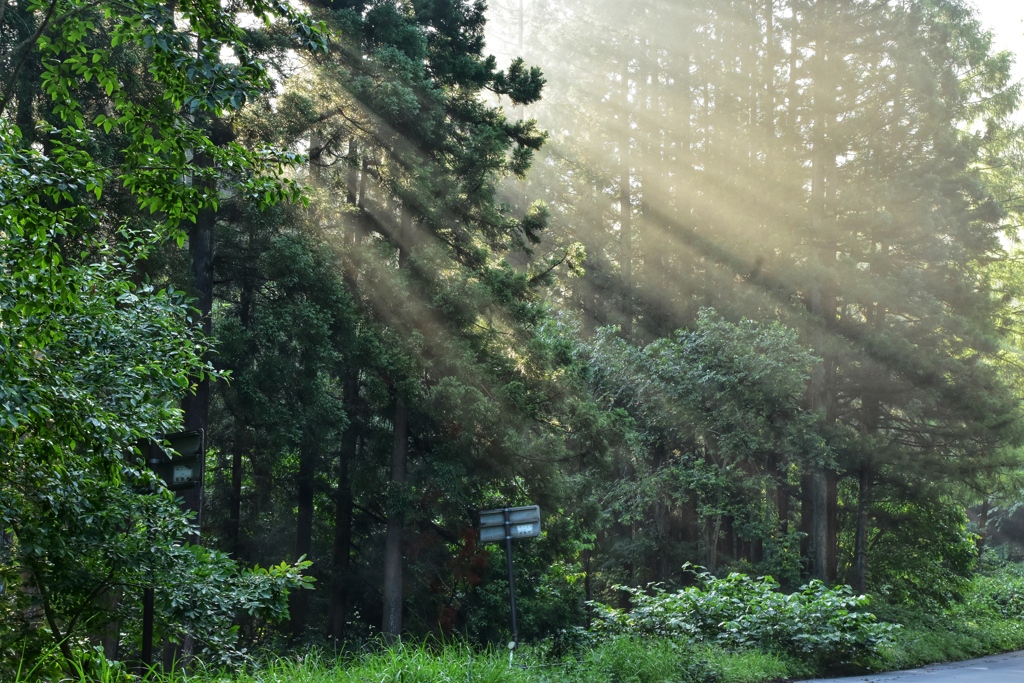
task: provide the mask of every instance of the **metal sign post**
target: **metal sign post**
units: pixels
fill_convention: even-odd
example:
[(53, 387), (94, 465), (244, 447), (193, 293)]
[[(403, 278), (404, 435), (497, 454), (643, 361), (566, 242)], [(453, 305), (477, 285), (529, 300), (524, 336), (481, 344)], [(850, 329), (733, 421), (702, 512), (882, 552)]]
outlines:
[(509, 645), (510, 654), (518, 645), (518, 630), (515, 597), (515, 586), (513, 568), (512, 539), (539, 537), (541, 531), (539, 505), (479, 511), (480, 542), (484, 543), (505, 541), (508, 576), (512, 639)]
[(518, 642), (518, 637), (517, 618), (515, 600), (515, 588), (513, 568), (511, 525), (510, 513), (508, 509), (504, 510), (504, 520), (505, 540), (509, 590), (512, 638), (509, 648), (511, 651), (515, 648)]

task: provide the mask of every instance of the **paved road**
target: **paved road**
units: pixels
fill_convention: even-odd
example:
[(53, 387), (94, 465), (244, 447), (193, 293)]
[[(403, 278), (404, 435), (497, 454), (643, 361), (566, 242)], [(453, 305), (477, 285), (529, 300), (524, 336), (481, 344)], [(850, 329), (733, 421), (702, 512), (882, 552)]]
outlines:
[(932, 665), (919, 669), (828, 679), (816, 679), (804, 683), (973, 683), (1024, 683), (1024, 651), (1019, 651), (960, 662)]

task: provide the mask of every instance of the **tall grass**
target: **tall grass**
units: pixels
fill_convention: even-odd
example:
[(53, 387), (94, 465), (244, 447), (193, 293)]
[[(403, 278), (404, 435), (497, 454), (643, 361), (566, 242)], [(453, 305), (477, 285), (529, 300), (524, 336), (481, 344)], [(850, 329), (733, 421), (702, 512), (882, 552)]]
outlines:
[[(233, 683), (367, 683), (461, 683), (469, 681), (483, 683), (527, 683), (536, 679), (529, 677), (526, 671), (517, 667), (510, 667), (508, 657), (494, 651), (476, 652), (465, 646), (446, 646), (439, 649), (418, 644), (414, 645), (398, 645), (385, 650), (331, 660), (315, 655), (292, 659), (278, 659), (265, 666), (235, 677)], [(211, 683), (217, 677), (210, 677)]]
[(510, 659), (507, 652), (494, 650), (475, 651), (465, 646), (451, 645), (440, 647), (429, 644), (402, 645), (338, 659), (331, 659), (317, 655), (291, 659), (277, 659), (251, 671), (230, 676), (207, 672), (197, 677), (204, 683), (562, 683), (748, 683), (790, 677), (805, 670), (779, 656), (760, 653), (730, 653), (712, 648), (695, 649), (682, 641), (666, 638), (624, 637), (608, 639), (571, 657), (556, 661), (545, 660), (538, 650), (526, 648)]

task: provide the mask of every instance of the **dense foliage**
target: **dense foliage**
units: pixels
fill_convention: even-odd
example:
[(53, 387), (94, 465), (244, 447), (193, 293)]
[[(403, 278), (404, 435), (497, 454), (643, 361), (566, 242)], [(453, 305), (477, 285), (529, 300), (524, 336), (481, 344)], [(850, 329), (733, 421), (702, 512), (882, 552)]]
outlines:
[[(182, 10), (190, 32), (176, 31), (162, 5), (140, 5), (125, 13), (99, 4), (56, 3), (3, 6), (5, 79), (0, 136), (0, 272), (3, 288), (0, 316), (3, 475), (0, 481), (2, 612), (0, 676), (10, 677), (20, 658), (59, 648), (64, 670), (72, 671), (86, 638), (120, 641), (120, 624), (137, 622), (138, 610), (133, 594), (147, 584), (175, 585), (180, 592), (158, 600), (160, 631), (165, 638), (199, 637), (209, 651), (227, 659), (240, 652), (232, 624), (241, 613), (280, 619), (289, 590), (306, 585), (298, 564), (243, 572), (223, 553), (181, 543), (194, 523), (141, 460), (138, 441), (173, 431), (180, 423), (179, 402), (194, 380), (214, 371), (201, 357), (209, 342), (191, 322), (189, 306), (179, 287), (155, 285), (139, 276), (139, 265), (166, 241), (183, 241), (178, 225), (218, 199), (178, 180), (196, 167), (188, 161), (212, 143), (182, 110), (194, 112), (240, 107), (247, 91), (265, 86), (260, 70), (246, 61), (227, 69), (190, 68), (210, 62), (212, 46), (197, 58), (190, 54), (193, 34), (211, 44), (238, 41), (240, 31), (227, 14), (200, 6)], [(281, 184), (258, 176), (277, 163), (238, 147), (218, 155), (219, 164), (237, 169), (238, 186), (271, 202), (287, 191)], [(108, 46), (119, 59), (134, 58), (147, 67), (131, 82), (122, 63), (108, 61)], [(27, 27), (36, 31), (26, 43), (7, 40)], [(254, 3), (248, 9), (270, 19), (270, 8)], [(147, 222), (132, 215), (145, 209), (160, 213)], [(122, 184), (126, 196), (108, 190), (115, 180)], [(15, 117), (5, 114), (16, 92)], [(283, 13), (309, 28), (292, 11)]]
[[(625, 18), (620, 3), (451, 0), (309, 0), (301, 11), (280, 3), (0, 1), (0, 678), (22, 662), (74, 672), (139, 657), (141, 590), (155, 585), (158, 642), (167, 656), (236, 663), (255, 647), (279, 651), (313, 645), (356, 651), (366, 643), (430, 635), (488, 645), (508, 640), (504, 548), (478, 542), (476, 510), (539, 503), (544, 535), (514, 546), (522, 642), (549, 644), (565, 665), (564, 680), (711, 680), (745, 661), (781, 677), (843, 665), (914, 660), (893, 635), (928, 632), (928, 620), (969, 608), (1000, 630), (1020, 613), (1019, 577), (977, 578), (979, 557), (986, 561), (1019, 503), (1022, 432), (1019, 307), (1024, 281), (1007, 246), (1019, 227), (1022, 130), (1009, 119), (1020, 101), (1008, 65), (962, 0), (722, 1), (635, 2)], [(138, 442), (184, 429), (203, 429), (209, 449), (202, 485), (177, 500), (144, 464)], [(440, 676), (423, 651), (397, 649), (392, 659), (359, 654), (344, 675)], [(517, 679), (489, 654), (479, 664), (494, 680)]]

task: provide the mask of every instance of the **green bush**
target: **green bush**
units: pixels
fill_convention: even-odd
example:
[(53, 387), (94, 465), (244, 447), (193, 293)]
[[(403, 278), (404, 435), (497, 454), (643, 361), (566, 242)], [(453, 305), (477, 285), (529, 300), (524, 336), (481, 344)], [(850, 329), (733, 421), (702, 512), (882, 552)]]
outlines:
[(984, 614), (1012, 619), (1024, 619), (1024, 573), (1019, 565), (1007, 563), (990, 567), (985, 574), (976, 576), (964, 602), (964, 610), (973, 614)]
[(928, 602), (917, 604), (878, 602), (874, 609), (880, 618), (901, 622), (905, 627), (897, 642), (880, 650), (877, 658), (870, 665), (877, 669), (896, 669), (911, 668), (937, 662), (958, 660), (1024, 648), (1024, 566), (1012, 563), (988, 561), (984, 563), (984, 573), (978, 575), (962, 590), (963, 598), (944, 607)]
[(871, 510), (879, 526), (879, 534), (873, 541), (869, 562), (868, 591), (894, 604), (925, 605), (936, 607), (948, 607), (962, 600), (970, 590), (977, 562), (976, 537), (968, 531), (965, 511), (959, 506), (937, 501), (897, 502), (878, 502)]
[(868, 603), (867, 596), (855, 596), (848, 586), (829, 588), (819, 581), (811, 581), (796, 592), (788, 595), (778, 591), (779, 585), (770, 577), (753, 578), (736, 572), (720, 579), (701, 572), (698, 585), (672, 593), (652, 585), (649, 593), (639, 588), (624, 588), (630, 595), (632, 609), (627, 611), (596, 604), (597, 618), (592, 629), (596, 634), (629, 634), (679, 637), (698, 642), (716, 643), (731, 649), (759, 649), (790, 654), (811, 661), (836, 664), (861, 663), (891, 644), (898, 625), (878, 621), (874, 615), (864, 610)]

